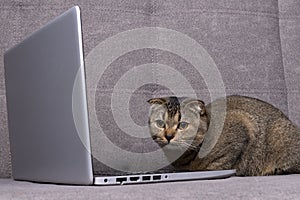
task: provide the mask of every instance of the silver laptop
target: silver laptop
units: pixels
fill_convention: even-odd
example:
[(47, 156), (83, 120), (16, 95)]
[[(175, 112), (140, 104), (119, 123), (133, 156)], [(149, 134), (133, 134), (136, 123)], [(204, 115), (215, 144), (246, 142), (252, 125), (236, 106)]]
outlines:
[[(217, 171), (143, 174), (134, 174), (118, 176), (94, 176), (93, 171), (92, 158), (90, 146), (90, 141), (85, 83), (85, 77), (81, 29), (80, 10), (75, 6), (58, 17), (17, 45), (6, 52), (4, 57), (5, 61), (5, 74), (9, 129), (11, 150), (13, 179), (20, 180), (67, 184), (92, 185), (105, 185), (128, 184), (171, 181), (208, 179), (229, 177), (235, 174), (235, 170), (227, 170)], [(75, 126), (72, 106), (73, 84), (79, 70), (80, 80), (74, 92), (78, 101), (75, 106), (76, 112), (80, 112), (81, 129), (83, 133), (80, 139)]]

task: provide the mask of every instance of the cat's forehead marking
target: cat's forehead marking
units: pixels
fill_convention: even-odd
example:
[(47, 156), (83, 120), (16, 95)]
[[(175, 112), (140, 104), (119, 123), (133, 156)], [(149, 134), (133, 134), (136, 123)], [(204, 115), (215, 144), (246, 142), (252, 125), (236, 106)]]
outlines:
[(180, 112), (180, 104), (177, 97), (169, 97), (168, 102), (167, 100), (166, 106), (168, 113), (169, 117), (173, 117), (177, 114), (176, 113)]

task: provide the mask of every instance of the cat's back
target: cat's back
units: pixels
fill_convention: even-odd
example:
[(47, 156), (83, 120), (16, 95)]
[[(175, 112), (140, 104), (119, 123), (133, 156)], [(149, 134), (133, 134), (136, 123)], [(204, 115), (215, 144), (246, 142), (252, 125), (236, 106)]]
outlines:
[(287, 118), (282, 111), (270, 104), (264, 101), (255, 98), (243, 96), (236, 95), (232, 95), (227, 97), (223, 99), (219, 99), (213, 102), (209, 105), (209, 110), (214, 105), (216, 109), (220, 106), (224, 106), (224, 101), (226, 101), (226, 108), (227, 114), (231, 115), (229, 114), (232, 112), (248, 113), (246, 114), (252, 116), (255, 118), (262, 118), (269, 121), (270, 120), (272, 121), (279, 118)]
[[(207, 156), (197, 163), (200, 169), (229, 169), (233, 168), (237, 169), (237, 174), (245, 176), (281, 174), (286, 173), (300, 173), (300, 129), (292, 123), (279, 109), (268, 103), (255, 98), (234, 95), (214, 101), (207, 106), (208, 116), (210, 122), (208, 132), (208, 139), (211, 150)], [(225, 122), (219, 119), (223, 119), (218, 116), (214, 117), (210, 116), (213, 109), (221, 112), (226, 104), (226, 109)], [(221, 134), (215, 137), (215, 127), (222, 127)], [(214, 141), (215, 143), (209, 142)]]

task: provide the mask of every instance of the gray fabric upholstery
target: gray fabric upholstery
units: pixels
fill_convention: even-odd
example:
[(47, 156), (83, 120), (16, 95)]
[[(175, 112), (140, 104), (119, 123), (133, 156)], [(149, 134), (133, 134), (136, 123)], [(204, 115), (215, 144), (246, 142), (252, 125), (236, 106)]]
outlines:
[[(221, 73), (226, 89), (227, 94), (238, 94), (256, 97), (269, 102), (281, 109), (299, 126), (300, 122), (300, 107), (298, 101), (300, 94), (298, 87), (300, 82), (299, 49), (300, 44), (299, 27), (300, 4), (291, 0), (262, 0), (258, 1), (236, 0), (229, 1), (221, 0), (205, 1), (207, 0), (177, 1), (144, 0), (116, 1), (103, 0), (99, 1), (89, 0), (40, 2), (36, 0), (30, 1), (11, 1), (5, 0), (0, 3), (1, 16), (0, 29), (0, 149), (0, 177), (11, 177), (11, 172), (8, 137), (3, 64), (3, 52), (39, 28), (51, 19), (76, 4), (81, 7), (83, 30), (84, 51), (86, 56), (103, 40), (120, 32), (136, 28), (155, 26), (168, 28), (184, 33), (195, 40), (204, 47), (213, 59)], [(135, 66), (147, 63), (161, 63), (172, 67), (182, 73), (193, 86), (198, 96), (208, 102), (210, 101), (209, 91), (205, 83), (205, 78), (194, 72), (189, 62), (170, 52), (154, 49), (140, 49), (121, 56), (110, 65), (103, 79), (98, 82), (96, 94), (96, 109), (98, 120), (102, 122), (112, 117), (109, 112), (102, 113), (109, 110), (111, 92), (114, 84), (124, 73)], [(159, 86), (152, 85), (139, 88), (134, 94), (129, 106), (132, 112), (133, 120), (138, 124), (142, 125), (146, 123), (146, 110), (143, 104), (147, 98), (157, 95), (166, 95), (171, 93), (169, 89)], [(129, 136), (108, 125), (111, 135), (108, 135), (116, 145), (129, 151), (138, 152), (147, 152), (157, 148), (150, 140), (138, 139)], [(154, 83), (156, 78), (163, 77), (158, 71), (152, 73)], [(100, 164), (97, 168), (100, 171), (110, 171)], [(91, 131), (96, 132), (96, 128), (92, 124)], [(190, 95), (189, 91), (185, 95)]]
[(136, 185), (112, 186), (101, 187), (97, 186), (70, 186), (43, 184), (11, 181), (11, 179), (0, 179), (0, 199), (21, 199), (25, 200), (30, 199), (63, 199), (61, 200), (68, 199), (84, 199), (88, 200), (95, 199), (143, 199), (148, 200), (159, 199), (170, 199), (174, 200), (185, 199), (198, 199), (213, 200), (217, 199), (248, 200), (258, 199), (265, 200), (294, 200), (299, 199), (300, 194), (299, 187), (300, 175), (292, 175), (288, 176), (253, 177), (233, 177), (228, 179), (218, 180), (208, 180), (200, 181), (180, 182)]
[(285, 78), (287, 89), (288, 108), (289, 114), (290, 119), (295, 122), (299, 127), (300, 123), (300, 108), (299, 104), (300, 94), (299, 86), (300, 82), (300, 37), (299, 33), (300, 29), (300, 22), (299, 18), (300, 14), (300, 2), (290, 0), (286, 1), (282, 0), (279, 0), (279, 5), (280, 17), (279, 19), (282, 54), (283, 64), (285, 72)]

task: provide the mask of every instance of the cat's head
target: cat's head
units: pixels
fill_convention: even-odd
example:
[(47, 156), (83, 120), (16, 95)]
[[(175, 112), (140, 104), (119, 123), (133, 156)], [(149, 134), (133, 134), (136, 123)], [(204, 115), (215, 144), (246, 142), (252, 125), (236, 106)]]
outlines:
[(147, 101), (151, 104), (150, 110), (149, 125), (150, 133), (154, 141), (158, 143), (159, 145), (165, 149), (182, 149), (186, 150), (199, 151), (204, 138), (204, 136), (208, 128), (208, 120), (206, 112), (205, 105), (203, 101), (197, 99), (187, 98), (167, 97), (162, 98), (154, 98)]

